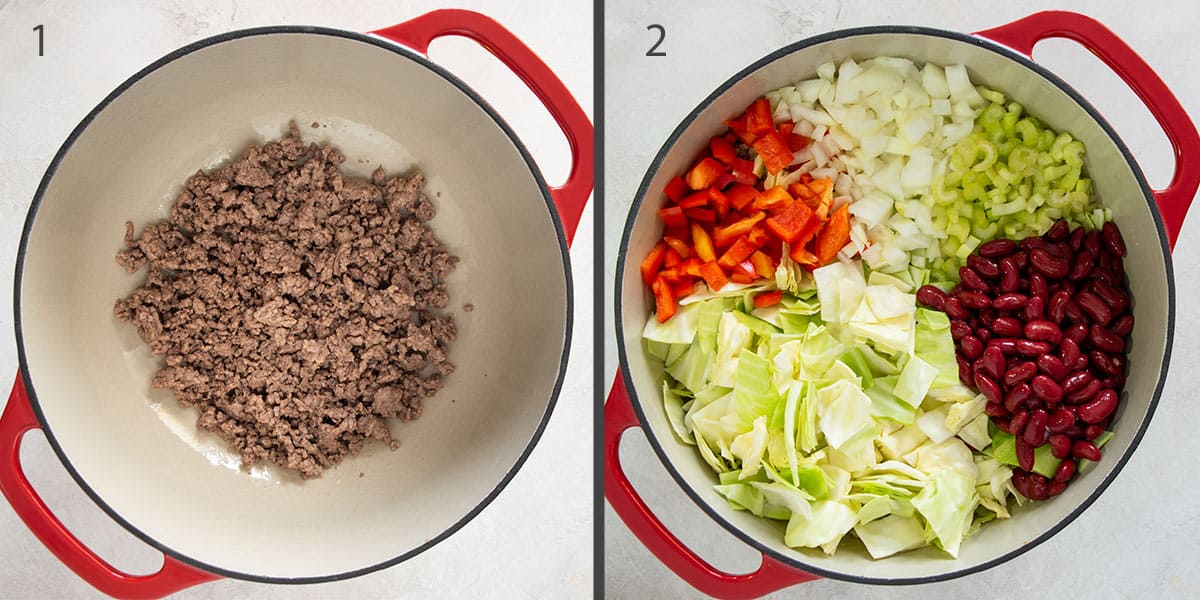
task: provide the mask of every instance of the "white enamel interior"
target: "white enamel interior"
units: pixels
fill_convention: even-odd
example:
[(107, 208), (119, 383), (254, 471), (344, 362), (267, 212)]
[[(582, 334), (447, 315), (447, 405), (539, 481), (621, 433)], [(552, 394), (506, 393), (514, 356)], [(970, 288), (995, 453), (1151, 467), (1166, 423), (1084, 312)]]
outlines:
[[(21, 322), (28, 373), (45, 419), (71, 466), (104, 503), (139, 531), (176, 552), (216, 568), (252, 576), (280, 578), (321, 577), (361, 569), (402, 556), (447, 531), (483, 502), (520, 460), (546, 413), (565, 348), (567, 287), (559, 239), (537, 180), (508, 136), (469, 95), (416, 60), (359, 40), (314, 33), (272, 33), (223, 41), (178, 58), (133, 84), (97, 115), (64, 156), (43, 197), (28, 241), (20, 290)], [(114, 261), (128, 219), (139, 226), (165, 216), (183, 181), (192, 173), (240, 154), (249, 144), (280, 136), (294, 117), (306, 139), (334, 143), (348, 156), (343, 171), (365, 177), (380, 163), (390, 174), (420, 167), (436, 205), (435, 233), (462, 261), (448, 284), (459, 335), (449, 355), (458, 368), (417, 421), (390, 427), (402, 446), (394, 452), (374, 445), (310, 482), (272, 467), (239, 472), (236, 457), (211, 435), (197, 435), (194, 411), (178, 409), (170, 393), (148, 389), (158, 363), (130, 327), (112, 317), (113, 303), (145, 280), (145, 271), (129, 276)]]
[[(697, 497), (723, 521), (780, 555), (838, 576), (896, 580), (930, 577), (975, 567), (1013, 551), (1046, 533), (1075, 510), (1131, 449), (1132, 440), (1145, 419), (1158, 382), (1170, 326), (1167, 271), (1150, 205), (1126, 159), (1100, 125), (1078, 104), (1054, 84), (1018, 62), (970, 43), (931, 35), (879, 33), (833, 39), (784, 55), (745, 77), (704, 108), (669, 149), (657, 171), (651, 175), (634, 222), (626, 252), (620, 302), (628, 370), (636, 390), (636, 398), (648, 420), (648, 435), (657, 440), (672, 468), (678, 471)], [(1129, 357), (1131, 368), (1112, 440), (1106, 445), (1104, 459), (1052, 501), (1016, 510), (1013, 519), (990, 523), (964, 544), (957, 560), (931, 547), (874, 562), (856, 540), (843, 544), (834, 557), (826, 556), (819, 550), (796, 550), (783, 545), (783, 523), (758, 518), (744, 511), (735, 511), (711, 489), (717, 478), (692, 446), (684, 445), (674, 436), (661, 404), (661, 367), (653, 366), (640, 341), (641, 327), (654, 305), (643, 289), (638, 264), (662, 233), (655, 213), (662, 200), (661, 192), (669, 178), (687, 169), (699, 150), (723, 128), (722, 121), (739, 113), (755, 98), (772, 89), (815, 76), (816, 67), (825, 61), (860, 60), (879, 55), (905, 56), (919, 63), (966, 64), (974, 82), (1002, 91), (1048, 125), (1071, 133), (1086, 144), (1086, 162), (1099, 202), (1111, 208), (1130, 250), (1125, 262), (1135, 300), (1135, 323)]]

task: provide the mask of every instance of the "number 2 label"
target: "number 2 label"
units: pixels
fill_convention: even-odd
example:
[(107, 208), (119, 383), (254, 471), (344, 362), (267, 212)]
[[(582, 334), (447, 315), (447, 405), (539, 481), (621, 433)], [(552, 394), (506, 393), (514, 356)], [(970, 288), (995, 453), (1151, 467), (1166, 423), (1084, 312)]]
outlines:
[(665, 29), (662, 25), (656, 24), (652, 24), (645, 28), (649, 31), (657, 31), (659, 35), (657, 40), (651, 48), (647, 51), (645, 55), (651, 57), (661, 57), (666, 56), (667, 53), (656, 51), (665, 39)]

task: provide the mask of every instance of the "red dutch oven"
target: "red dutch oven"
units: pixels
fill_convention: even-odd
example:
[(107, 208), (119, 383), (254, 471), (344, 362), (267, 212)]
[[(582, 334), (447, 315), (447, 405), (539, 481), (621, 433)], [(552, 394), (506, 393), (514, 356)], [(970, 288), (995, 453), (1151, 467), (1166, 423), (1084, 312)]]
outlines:
[[(671, 135), (647, 171), (630, 214), (619, 254), (615, 298), (620, 370), (605, 408), (605, 493), (610, 504), (636, 536), (667, 566), (701, 592), (720, 597), (753, 597), (821, 576), (874, 584), (909, 584), (946, 580), (996, 566), (1051, 538), (1094, 502), (1125, 464), (1148, 426), (1165, 379), (1173, 334), (1175, 302), (1170, 252), (1200, 181), (1200, 135), (1180, 104), (1152, 69), (1110, 30), (1088, 17), (1068, 12), (1044, 12), (973, 35), (927, 28), (887, 26), (835, 31), (782, 48), (741, 71), (704, 100)], [(686, 170), (693, 158), (723, 127), (722, 122), (768, 91), (813, 76), (819, 63), (882, 55), (903, 56), (920, 63), (965, 64), (975, 82), (1002, 91), (1044, 122), (1085, 142), (1087, 165), (1099, 203), (1109, 208), (1130, 246), (1126, 261), (1137, 326), (1132, 334), (1127, 391), (1103, 460), (1053, 500), (1016, 509), (1012, 519), (991, 522), (964, 544), (958, 558), (952, 559), (930, 547), (873, 562), (865, 552), (846, 547), (830, 557), (817, 550), (788, 548), (783, 542), (782, 525), (733, 509), (711, 489), (716, 480), (694, 448), (676, 440), (661, 404), (661, 365), (655, 366), (643, 349), (639, 334), (653, 304), (641, 281), (638, 263), (662, 234), (656, 213), (667, 179)], [(1083, 45), (1117, 73), (1145, 103), (1173, 145), (1176, 163), (1173, 179), (1164, 190), (1152, 190), (1125, 145), (1095, 108), (1062, 80), (1030, 59), (1035, 43), (1051, 37), (1069, 38)], [(641, 426), (663, 465), (686, 493), (714, 520), (763, 555), (761, 567), (749, 574), (727, 574), (709, 565), (671, 534), (638, 496), (622, 470), (618, 449), (623, 432)]]
[[(0, 421), (0, 490), (33, 533), (68, 567), (103, 593), (121, 597), (158, 597), (221, 576), (273, 583), (310, 583), (350, 578), (405, 561), (451, 535), (487, 506), (522, 466), (547, 424), (564, 376), (573, 322), (568, 246), (593, 187), (593, 126), (564, 85), (530, 49), (492, 19), (466, 10), (439, 10), (369, 35), (314, 27), (271, 27), (221, 34), (173, 52), (130, 78), (99, 104), (68, 137), (40, 183), (22, 234), (16, 269), (16, 329), (21, 371)], [(304, 138), (334, 144), (348, 157), (342, 169), (363, 177), (379, 163), (392, 174), (420, 166), (438, 209), (433, 230), (462, 263), (446, 284), (454, 303), (474, 303), (475, 311), (457, 313), (459, 331), (449, 359), (461, 367), (416, 421), (392, 427), (402, 446), (394, 451), (372, 446), (310, 482), (268, 465), (240, 472), (237, 459), (221, 441), (195, 430), (195, 412), (179, 408), (171, 396), (148, 388), (159, 361), (112, 312), (113, 303), (141, 282), (114, 264), (126, 219), (142, 224), (164, 217), (181, 183), (200, 166), (212, 165), (238, 154), (250, 143), (280, 136), (290, 118), (301, 124)], [(573, 163), (566, 183), (551, 188), (510, 126), (473, 90), (425, 56), (432, 39), (459, 35), (478, 42), (517, 74), (549, 110), (568, 139)], [(88, 549), (49, 511), (22, 473), (18, 450), (23, 434), (39, 427), (74, 480), (112, 519), (165, 554), (162, 570), (142, 577), (123, 574)]]

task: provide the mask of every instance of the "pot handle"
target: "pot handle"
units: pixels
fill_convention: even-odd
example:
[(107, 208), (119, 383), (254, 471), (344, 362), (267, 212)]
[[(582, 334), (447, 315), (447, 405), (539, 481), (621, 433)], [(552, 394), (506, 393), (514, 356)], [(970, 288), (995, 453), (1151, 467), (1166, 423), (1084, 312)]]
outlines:
[(1067, 38), (1077, 42), (1095, 55), (1119, 76), (1138, 96), (1151, 112), (1166, 134), (1174, 150), (1176, 165), (1172, 180), (1166, 188), (1153, 193), (1165, 226), (1170, 247), (1174, 247), (1188, 209), (1200, 185), (1200, 134), (1179, 101), (1162, 80), (1140, 56), (1114, 33), (1096, 20), (1081, 14), (1063, 11), (1043, 11), (992, 29), (976, 32), (980, 36), (1004, 45), (1031, 58), (1033, 47), (1041, 40), (1053, 37)]
[(619, 453), (620, 439), (626, 430), (639, 425), (621, 374), (618, 373), (605, 405), (605, 497), (623, 521), (645, 546), (665, 565), (700, 592), (718, 598), (755, 598), (783, 588), (817, 579), (818, 576), (795, 569), (764, 554), (759, 568), (752, 573), (735, 575), (720, 571), (693, 552), (668, 530), (639, 496), (622, 470)]
[(119, 598), (153, 598), (165, 596), (192, 586), (221, 578), (215, 575), (184, 564), (169, 556), (164, 555), (163, 565), (159, 571), (150, 575), (134, 576), (119, 571), (89, 549), (79, 540), (55, 517), (30, 484), (21, 468), (19, 452), (22, 438), (26, 432), (40, 427), (26, 392), (22, 376), (18, 374), (6, 407), (0, 419), (0, 490), (25, 524), (56, 557), (80, 577), (102, 593)]
[(593, 127), (586, 114), (562, 82), (538, 56), (508, 30), (491, 18), (476, 12), (457, 9), (435, 10), (403, 23), (370, 32), (425, 54), (434, 39), (449, 35), (463, 36), (472, 39), (503, 62), (534, 92), (559, 125), (571, 148), (572, 168), (564, 185), (551, 188), (552, 197), (564, 226), (568, 245), (572, 241), (584, 208), (593, 189)]

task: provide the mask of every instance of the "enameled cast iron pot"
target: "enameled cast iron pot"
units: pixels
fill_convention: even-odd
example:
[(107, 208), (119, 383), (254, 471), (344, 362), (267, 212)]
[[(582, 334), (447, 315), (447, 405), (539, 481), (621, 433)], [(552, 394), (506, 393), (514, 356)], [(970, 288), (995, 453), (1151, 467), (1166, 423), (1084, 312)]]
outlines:
[[(677, 128), (650, 165), (629, 216), (619, 256), (616, 285), (616, 321), (621, 370), (606, 406), (606, 497), (628, 526), (661, 561), (698, 589), (714, 596), (752, 597), (820, 576), (867, 583), (919, 583), (953, 578), (1001, 564), (1051, 537), (1091, 505), (1124, 465), (1148, 426), (1166, 375), (1174, 323), (1174, 293), (1170, 252), (1200, 181), (1200, 136), (1178, 101), (1140, 57), (1100, 23), (1079, 14), (1046, 11), (975, 35), (915, 27), (873, 27), (832, 32), (782, 48), (738, 73), (708, 97)], [(782, 524), (731, 509), (712, 489), (716, 478), (694, 449), (676, 440), (661, 405), (661, 366), (651, 365), (639, 336), (653, 305), (640, 279), (638, 264), (662, 233), (656, 214), (667, 179), (687, 169), (696, 153), (723, 128), (722, 123), (765, 92), (813, 76), (819, 63), (882, 55), (903, 56), (920, 63), (965, 64), (975, 82), (1003, 92), (1051, 127), (1068, 132), (1086, 144), (1088, 169), (1099, 201), (1110, 209), (1129, 246), (1127, 273), (1135, 301), (1127, 391), (1103, 460), (1054, 499), (1017, 510), (1012, 519), (990, 523), (964, 544), (957, 560), (931, 547), (873, 562), (864, 551), (845, 548), (830, 558), (819, 550), (793, 549), (783, 544)], [(1071, 38), (1098, 56), (1136, 92), (1166, 132), (1175, 152), (1175, 174), (1166, 190), (1152, 190), (1124, 144), (1094, 108), (1058, 77), (1031, 61), (1033, 45), (1049, 37)], [(679, 485), (709, 516), (764, 555), (759, 571), (742, 575), (725, 574), (707, 564), (667, 531), (638, 496), (620, 468), (618, 448), (622, 431), (640, 425), (658, 456)]]
[[(98, 105), (69, 136), (41, 180), (24, 228), (16, 267), (16, 330), (21, 372), (0, 423), (0, 488), (29, 528), (70, 568), (101, 591), (116, 596), (160, 596), (219, 575), (264, 582), (308, 583), (348, 578), (396, 564), (421, 552), (462, 527), (492, 500), (520, 468), (548, 422), (566, 367), (572, 319), (571, 279), (567, 249), (592, 188), (592, 125), (563, 84), (533, 52), (495, 21), (476, 13), (443, 9), (368, 35), (309, 27), (272, 27), (222, 34), (175, 51), (130, 78)], [(189, 174), (237, 155), (250, 143), (280, 136), (294, 117), (307, 140), (329, 141), (348, 156), (343, 169), (364, 177), (380, 162), (390, 174), (421, 167), (438, 206), (434, 231), (461, 260), (448, 285), (460, 332), (449, 357), (459, 367), (417, 421), (392, 428), (403, 444), (396, 452), (373, 446), (317, 479), (303, 482), (272, 467), (239, 472), (236, 457), (212, 436), (197, 434), (194, 412), (179, 409), (170, 394), (148, 389), (158, 364), (131, 327), (113, 318), (113, 303), (141, 282), (114, 264), (126, 219), (139, 224), (162, 218)], [(512, 129), (471, 88), (424, 56), (430, 41), (449, 34), (471, 38), (498, 57), (534, 91), (567, 135), (573, 160), (570, 176), (562, 187), (549, 187)], [(137, 577), (121, 573), (86, 548), (51, 514), (20, 471), (18, 446), (25, 431), (40, 427), (71, 476), (111, 518), (166, 555), (161, 572)], [(468, 301), (476, 307), (470, 314), (456, 309)]]

